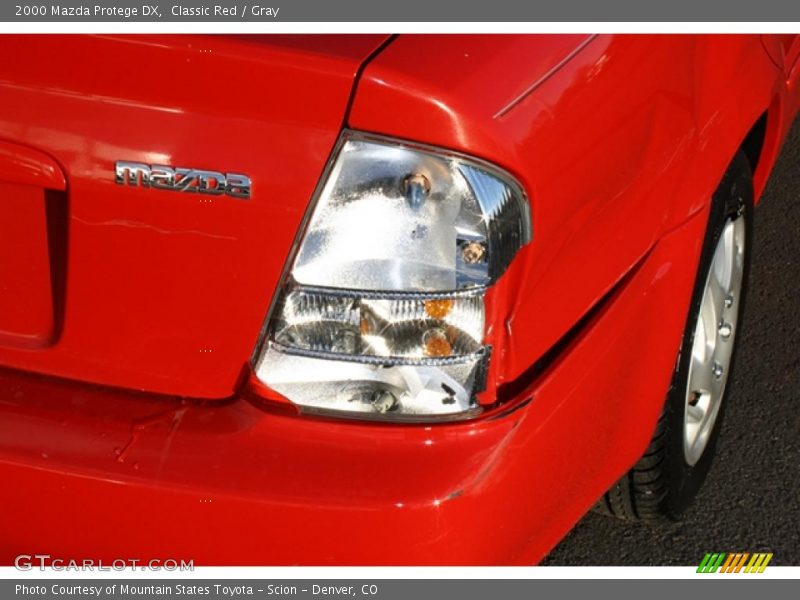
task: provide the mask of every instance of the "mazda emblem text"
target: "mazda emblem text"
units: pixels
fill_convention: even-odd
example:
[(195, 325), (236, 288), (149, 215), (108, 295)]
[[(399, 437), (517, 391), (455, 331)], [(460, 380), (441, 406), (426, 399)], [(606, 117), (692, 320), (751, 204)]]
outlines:
[(146, 187), (165, 190), (185, 192), (196, 192), (213, 195), (220, 195), (225, 194), (234, 198), (250, 200), (251, 195), (251, 181), (248, 176), (237, 173), (225, 173), (214, 171), (180, 167), (173, 167), (161, 165), (151, 165), (135, 162), (117, 161), (115, 165), (115, 180), (117, 184)]

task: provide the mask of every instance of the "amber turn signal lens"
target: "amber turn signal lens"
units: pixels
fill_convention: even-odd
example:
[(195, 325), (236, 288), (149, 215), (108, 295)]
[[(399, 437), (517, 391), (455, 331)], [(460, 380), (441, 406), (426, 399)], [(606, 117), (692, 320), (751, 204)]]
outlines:
[(449, 314), (453, 307), (454, 303), (452, 299), (435, 299), (423, 301), (426, 314), (432, 318), (437, 319), (442, 319)]
[(451, 345), (447, 339), (445, 332), (441, 329), (435, 328), (427, 331), (423, 336), (424, 351), (426, 356), (431, 357), (446, 357), (451, 355), (452, 351)]

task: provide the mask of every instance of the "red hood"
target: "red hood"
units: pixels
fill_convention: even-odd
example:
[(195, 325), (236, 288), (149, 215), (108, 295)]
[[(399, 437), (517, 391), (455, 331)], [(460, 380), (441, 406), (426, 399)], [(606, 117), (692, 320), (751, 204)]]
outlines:
[[(15, 318), (0, 319), (0, 364), (60, 376), (175, 395), (214, 398), (230, 396), (250, 358), (296, 232), (343, 122), (355, 77), (363, 61), (384, 41), (385, 36), (134, 36), (8, 36), (3, 40), (4, 66), (0, 81), (0, 145), (1, 219), (13, 213), (15, 229), (0, 241), (0, 278), (6, 277), (0, 308), (16, 307)], [(251, 200), (115, 184), (114, 169), (117, 160), (245, 174), (253, 180)], [(19, 177), (21, 161), (15, 152), (39, 169), (60, 169), (66, 181), (66, 190), (52, 190), (58, 175)]]

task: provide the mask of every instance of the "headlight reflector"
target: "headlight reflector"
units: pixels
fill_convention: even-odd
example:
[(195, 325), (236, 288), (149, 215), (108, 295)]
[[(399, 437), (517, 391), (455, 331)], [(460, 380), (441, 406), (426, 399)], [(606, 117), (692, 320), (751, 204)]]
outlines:
[(365, 297), (350, 293), (342, 294), (297, 288), (287, 293), (274, 327), (274, 342), (285, 347), (328, 354), (398, 358), (449, 357), (473, 354), (481, 350), (484, 328), (483, 300), (478, 296), (426, 300), (413, 297)]

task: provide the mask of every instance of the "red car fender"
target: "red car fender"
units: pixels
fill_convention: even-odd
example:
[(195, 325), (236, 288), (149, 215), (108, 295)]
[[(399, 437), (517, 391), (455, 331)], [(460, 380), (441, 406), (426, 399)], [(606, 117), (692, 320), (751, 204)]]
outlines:
[[(494, 332), (499, 365), (492, 365), (499, 384), (516, 381), (586, 313), (661, 237), (707, 205), (730, 159), (762, 115), (772, 107), (756, 179), (757, 192), (761, 191), (793, 112), (784, 104), (787, 91), (782, 73), (769, 58), (758, 36), (607, 35), (599, 36), (422, 36), (402, 36), (366, 66), (348, 119), (351, 127), (451, 148), (494, 161), (517, 176), (529, 194), (532, 207), (534, 238), (492, 293), (501, 308)], [(540, 64), (538, 57), (549, 44), (561, 44), (565, 60)]]

